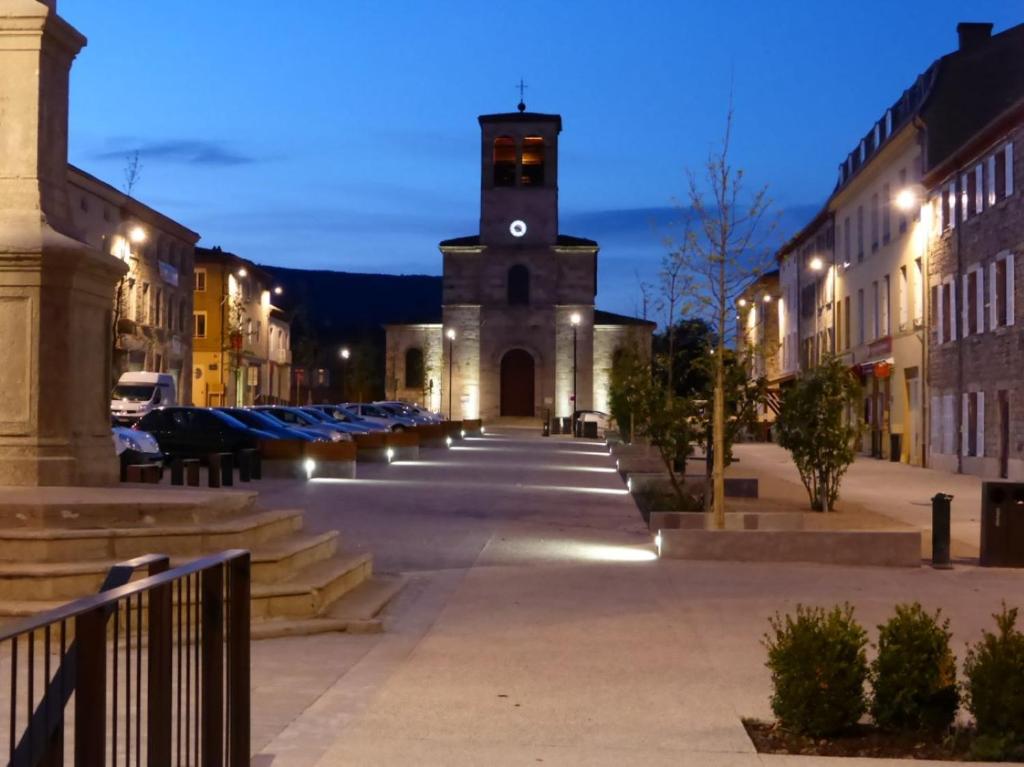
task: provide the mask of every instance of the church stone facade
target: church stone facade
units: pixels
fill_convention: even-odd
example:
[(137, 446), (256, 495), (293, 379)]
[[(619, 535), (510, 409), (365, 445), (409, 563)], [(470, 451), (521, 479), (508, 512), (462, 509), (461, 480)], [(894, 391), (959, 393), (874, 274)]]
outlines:
[(562, 125), (561, 116), (525, 112), (521, 104), (521, 112), (481, 116), (481, 206), (479, 234), (442, 241), (439, 246), (443, 257), (443, 299), (437, 315), (419, 324), (391, 325), (387, 328), (387, 391), (390, 396), (423, 403), (453, 418), (562, 417), (572, 414), (574, 389), (579, 409), (608, 410), (608, 382), (614, 353), (628, 345), (649, 352), (654, 323), (595, 310), (598, 244), (592, 240), (558, 233), (558, 141)]

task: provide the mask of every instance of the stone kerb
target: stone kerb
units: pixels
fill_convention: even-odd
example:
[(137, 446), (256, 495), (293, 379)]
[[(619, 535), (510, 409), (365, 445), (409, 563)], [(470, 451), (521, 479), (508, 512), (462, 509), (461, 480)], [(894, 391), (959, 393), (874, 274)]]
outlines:
[(699, 560), (765, 562), (798, 562), (860, 566), (917, 567), (921, 566), (921, 535), (919, 531), (885, 531), (735, 530), (709, 530), (661, 529), (660, 534), (660, 556), (664, 558)]

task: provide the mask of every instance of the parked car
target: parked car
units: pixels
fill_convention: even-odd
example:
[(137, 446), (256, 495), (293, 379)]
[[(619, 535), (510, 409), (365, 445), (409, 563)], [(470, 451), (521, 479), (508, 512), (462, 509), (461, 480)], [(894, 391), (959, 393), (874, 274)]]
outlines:
[(317, 433), (329, 440), (334, 441), (351, 440), (351, 435), (343, 430), (324, 423), (300, 408), (287, 406), (256, 406), (253, 410), (270, 415), (285, 425), (293, 426)]
[(290, 439), (302, 441), (327, 441), (326, 437), (319, 433), (296, 426), (287, 425), (270, 415), (251, 409), (239, 407), (225, 407), (216, 409), (234, 418), (250, 428), (254, 428), (268, 433), (279, 439)]
[(438, 423), (444, 420), (442, 416), (416, 404), (399, 401), (379, 401), (372, 404), (384, 407), (386, 409), (396, 409), (402, 414), (413, 418), (419, 422), (428, 423)]
[(124, 465), (130, 465), (150, 463), (162, 464), (164, 457), (157, 440), (148, 432), (121, 426), (115, 424), (112, 428), (112, 435), (116, 454)]
[(176, 458), (202, 458), (214, 452), (237, 452), (243, 449), (258, 447), (260, 439), (274, 439), (272, 434), (251, 428), (232, 417), (216, 410), (204, 408), (176, 406), (152, 410), (137, 422), (137, 429), (150, 432), (157, 441), (165, 456)]
[(401, 431), (416, 425), (416, 421), (412, 418), (395, 414), (378, 405), (365, 403), (344, 403), (338, 407), (349, 413), (360, 417), (372, 422), (378, 423), (393, 431)]
[(372, 430), (367, 422), (358, 423), (354, 421), (346, 421), (335, 418), (323, 411), (312, 406), (306, 406), (299, 409), (316, 419), (323, 424), (331, 428), (339, 429), (346, 433), (353, 434), (367, 434)]
[(139, 371), (122, 374), (111, 395), (110, 409), (112, 418), (120, 424), (131, 424), (156, 407), (176, 405), (176, 389), (173, 377), (165, 373)]
[(611, 419), (611, 415), (602, 411), (592, 410), (580, 410), (575, 412), (575, 418), (581, 425), (579, 428), (581, 435), (585, 432), (586, 427), (581, 424), (596, 423), (597, 435), (603, 435), (609, 427)]
[(360, 427), (367, 431), (387, 431), (390, 429), (385, 425), (360, 416), (354, 415), (348, 412), (338, 405), (318, 404), (304, 409), (311, 409), (316, 410), (325, 414), (331, 418), (341, 422), (355, 425)]

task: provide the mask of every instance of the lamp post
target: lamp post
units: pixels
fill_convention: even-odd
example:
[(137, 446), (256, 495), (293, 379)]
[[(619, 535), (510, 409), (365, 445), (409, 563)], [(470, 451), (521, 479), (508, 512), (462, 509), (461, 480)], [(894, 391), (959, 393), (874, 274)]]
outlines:
[(449, 411), (449, 421), (453, 420), (453, 381), (454, 359), (454, 340), (456, 336), (455, 329), (449, 328), (446, 333), (449, 343), (449, 383), (448, 387)]
[(351, 355), (350, 350), (346, 347), (342, 347), (339, 352), (339, 356), (341, 360), (341, 387), (342, 399), (348, 400), (347, 399), (345, 383), (346, 363)]
[(577, 330), (581, 320), (581, 315), (577, 312), (573, 312), (570, 318), (573, 331), (573, 390), (572, 401), (573, 409), (571, 421), (572, 432), (574, 439), (577, 435), (577, 414), (578, 410), (577, 389)]

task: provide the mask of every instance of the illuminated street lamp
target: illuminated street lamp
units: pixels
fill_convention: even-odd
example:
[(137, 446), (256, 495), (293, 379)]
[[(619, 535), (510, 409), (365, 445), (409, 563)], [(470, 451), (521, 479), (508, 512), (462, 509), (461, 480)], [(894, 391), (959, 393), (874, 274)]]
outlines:
[(141, 225), (134, 225), (129, 231), (129, 240), (135, 244), (140, 244), (145, 242), (147, 238), (146, 230)]
[(824, 260), (819, 256), (815, 256), (810, 259), (808, 266), (812, 271), (821, 272), (824, 268)]
[(283, 288), (280, 286), (275, 286), (273, 289), (273, 293), (278, 296), (283, 294)]
[(748, 303), (746, 299), (744, 298), (740, 298), (737, 303), (739, 307), (746, 307), (747, 303)]
[(897, 208), (905, 212), (911, 212), (918, 203), (918, 196), (915, 190), (910, 186), (899, 191), (895, 198), (895, 204)]
[(241, 267), (236, 271), (237, 276), (243, 278), (247, 276), (247, 270), (245, 267)]
[(765, 294), (762, 299), (764, 303), (770, 303), (773, 299), (771, 295), (769, 294)]
[(573, 393), (572, 397), (573, 411), (571, 422), (572, 426), (572, 432), (575, 439), (577, 430), (576, 424), (578, 408), (577, 391), (577, 330), (581, 320), (581, 314), (575, 311), (570, 317), (570, 321), (573, 329)]
[(454, 341), (456, 336), (456, 332), (454, 328), (449, 328), (446, 334), (449, 341), (449, 384), (448, 388), (449, 400), (449, 421), (453, 420), (453, 381), (454, 359)]
[(346, 347), (342, 347), (339, 352), (339, 356), (342, 361), (341, 370), (341, 390), (343, 399), (347, 399), (347, 394), (345, 384), (345, 379), (346, 365), (344, 364), (351, 356), (350, 350)]

